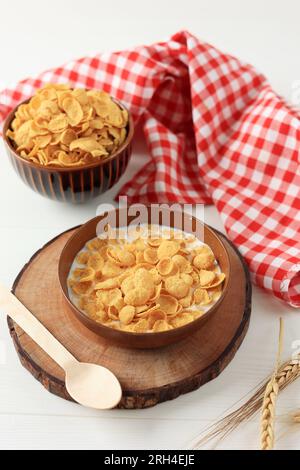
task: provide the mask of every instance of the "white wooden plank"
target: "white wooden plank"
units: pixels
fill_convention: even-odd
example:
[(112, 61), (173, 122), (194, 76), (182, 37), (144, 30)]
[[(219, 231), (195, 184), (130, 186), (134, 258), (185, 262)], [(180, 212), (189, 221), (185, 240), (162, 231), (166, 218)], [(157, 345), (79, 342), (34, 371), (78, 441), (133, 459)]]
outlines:
[[(207, 426), (207, 422), (200, 420), (174, 420), (170, 421), (157, 418), (153, 419), (126, 419), (94, 418), (90, 417), (82, 418), (67, 416), (53, 416), (43, 417), (18, 414), (20, 415), (0, 415), (1, 426), (0, 433), (0, 449), (130, 449), (186, 449), (186, 444), (191, 442), (198, 430)], [(247, 423), (233, 433), (231, 437), (218, 444), (209, 444), (204, 448), (233, 449), (259, 449), (258, 420)], [(291, 449), (299, 447), (300, 427), (292, 426), (285, 423), (281, 424), (276, 443), (276, 449)]]

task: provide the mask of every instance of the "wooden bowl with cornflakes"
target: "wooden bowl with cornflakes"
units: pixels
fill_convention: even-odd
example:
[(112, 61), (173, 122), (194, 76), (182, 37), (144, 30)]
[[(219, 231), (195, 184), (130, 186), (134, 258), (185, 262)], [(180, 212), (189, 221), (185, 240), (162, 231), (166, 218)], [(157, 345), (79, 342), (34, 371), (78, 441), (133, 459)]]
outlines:
[[(125, 171), (131, 155), (131, 145), (134, 132), (134, 126), (131, 114), (121, 102), (111, 97), (111, 102), (127, 115), (127, 121), (124, 130), (126, 136), (120, 145), (114, 148), (110, 153), (106, 153), (105, 158), (92, 158), (86, 153), (78, 165), (70, 161), (69, 155), (65, 156), (65, 161), (62, 159), (62, 165), (57, 158), (49, 164), (42, 159), (45, 154), (42, 147), (38, 159), (34, 148), (28, 151), (22, 150), (22, 145), (17, 146), (13, 138), (13, 124), (21, 110), (24, 115), (24, 120), (31, 117), (25, 107), (34, 99), (38, 99), (36, 94), (34, 97), (21, 103), (9, 113), (5, 121), (3, 131), (3, 137), (8, 156), (13, 167), (24, 183), (36, 192), (53, 200), (75, 203), (82, 203), (100, 195), (116, 184)], [(65, 127), (63, 136), (65, 140), (62, 150), (59, 155), (60, 157), (65, 155), (63, 149), (67, 149), (65, 144), (73, 131), (79, 129), (78, 125), (69, 129)], [(58, 107), (58, 114), (53, 120), (54, 131), (54, 144), (60, 129), (55, 128), (54, 124), (59, 125), (59, 120), (63, 114)], [(39, 138), (42, 146), (46, 143), (45, 134), (48, 130), (46, 122), (44, 133)], [(72, 151), (72, 157), (80, 154), (82, 150), (75, 147)], [(87, 122), (83, 122), (83, 133), (78, 135), (88, 134)], [(95, 126), (99, 125), (96, 119), (92, 119)], [(37, 123), (42, 123), (39, 115)], [(22, 135), (28, 136), (27, 130)]]
[[(100, 336), (128, 348), (156, 348), (180, 341), (198, 330), (213, 315), (222, 315), (222, 301), (226, 294), (230, 272), (230, 260), (227, 250), (218, 234), (208, 226), (189, 214), (183, 213), (178, 217), (178, 213), (162, 206), (159, 216), (157, 207), (144, 206), (144, 224), (153, 224), (153, 210), (159, 228), (163, 226), (161, 238), (143, 238), (139, 235), (131, 241), (127, 238), (107, 239), (107, 214), (114, 214), (115, 219), (109, 218), (110, 233), (134, 228), (134, 216), (129, 216), (126, 208), (118, 209), (94, 218), (78, 228), (66, 244), (60, 256), (58, 274), (67, 314), (73, 315), (88, 328)], [(184, 227), (184, 240), (175, 238), (174, 234)], [(165, 227), (171, 228), (171, 234), (165, 235)], [(162, 222), (168, 214), (168, 224)]]

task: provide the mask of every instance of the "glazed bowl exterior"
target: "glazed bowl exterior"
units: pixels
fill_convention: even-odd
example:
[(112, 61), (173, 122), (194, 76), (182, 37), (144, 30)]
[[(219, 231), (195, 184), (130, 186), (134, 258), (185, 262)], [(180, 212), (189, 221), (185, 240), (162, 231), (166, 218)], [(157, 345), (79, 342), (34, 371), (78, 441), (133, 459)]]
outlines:
[[(10, 127), (19, 106), (30, 100), (26, 100), (13, 109), (7, 117), (4, 124), (3, 131), (3, 138), (8, 157), (15, 171), (26, 185), (38, 193), (53, 200), (74, 203), (83, 203), (102, 194), (115, 185), (126, 170), (131, 154), (131, 147), (134, 130), (134, 126), (132, 117), (128, 109), (129, 122), (127, 128), (127, 136), (124, 142), (120, 148), (106, 159), (76, 167), (47, 167), (27, 160), (20, 156), (15, 149), (12, 141), (5, 134)], [(121, 102), (114, 100), (121, 108), (126, 109)]]
[[(136, 333), (116, 330), (101, 324), (90, 318), (81, 311), (72, 301), (69, 295), (67, 281), (70, 269), (77, 254), (84, 246), (86, 242), (97, 236), (97, 225), (103, 219), (104, 215), (93, 218), (83, 225), (79, 227), (66, 244), (60, 256), (58, 274), (60, 284), (67, 311), (87, 327), (98, 335), (113, 341), (125, 347), (132, 348), (143, 348), (147, 349), (165, 346), (179, 341), (194, 333), (203, 326), (206, 321), (213, 315), (221, 314), (223, 300), (226, 294), (230, 272), (230, 262), (227, 250), (220, 237), (208, 226), (202, 223), (189, 214), (182, 213), (184, 222), (198, 223), (201, 228), (200, 233), (204, 235), (204, 242), (208, 244), (213, 251), (222, 271), (226, 276), (223, 286), (222, 295), (214, 305), (203, 315), (197, 319), (181, 327), (163, 332), (147, 333)], [(116, 209), (116, 227), (124, 226), (119, 224), (119, 220), (124, 220), (124, 212), (128, 209)], [(178, 218), (170, 213), (170, 227), (175, 228), (180, 228), (177, 224)], [(151, 208), (147, 207), (148, 219), (144, 223), (151, 223)], [(129, 216), (127, 220), (130, 224), (134, 218)]]

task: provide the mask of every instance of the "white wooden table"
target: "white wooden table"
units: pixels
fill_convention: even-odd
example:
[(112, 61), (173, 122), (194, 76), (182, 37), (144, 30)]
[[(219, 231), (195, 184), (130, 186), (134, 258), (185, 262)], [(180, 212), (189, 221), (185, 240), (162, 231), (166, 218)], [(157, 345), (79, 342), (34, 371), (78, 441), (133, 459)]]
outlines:
[[(1, 3), (0, 31), (1, 59), (0, 88), (11, 82), (85, 54), (128, 47), (138, 44), (162, 40), (178, 30), (185, 28), (217, 46), (254, 64), (267, 75), (277, 91), (291, 100), (300, 81), (299, 30), (300, 7), (297, 1), (240, 1), (193, 0), (165, 2), (153, 0), (147, 4), (143, 2), (114, 0), (114, 8), (110, 2), (64, 0), (53, 0), (44, 7), (32, 0)], [(96, 412), (65, 401), (47, 392), (20, 364), (9, 336), (5, 316), (0, 317), (0, 448), (49, 449), (159, 449), (171, 449), (182, 448), (201, 431), (257, 385), (272, 369), (275, 357), (279, 316), (286, 318), (285, 357), (291, 356), (292, 341), (300, 339), (300, 314), (254, 287), (252, 322), (245, 340), (233, 361), (218, 378), (196, 391), (150, 409)], [(1, 207), (0, 234), (0, 280), (10, 286), (20, 269), (36, 250), (57, 234), (94, 216), (98, 204), (112, 201), (117, 187), (98, 200), (84, 206), (72, 206), (49, 201), (37, 195), (25, 186), (14, 173), (5, 156), (1, 141), (0, 202)], [(290, 425), (289, 413), (300, 408), (300, 379), (281, 394), (278, 404), (277, 449), (299, 449), (300, 437), (300, 425)], [(258, 449), (258, 418), (256, 417), (227, 438), (218, 448), (239, 449)], [(133, 175), (147, 157), (145, 146), (138, 144), (134, 150), (134, 157), (126, 174), (120, 184)], [(214, 207), (207, 207), (205, 212), (206, 222), (221, 230), (224, 228)]]

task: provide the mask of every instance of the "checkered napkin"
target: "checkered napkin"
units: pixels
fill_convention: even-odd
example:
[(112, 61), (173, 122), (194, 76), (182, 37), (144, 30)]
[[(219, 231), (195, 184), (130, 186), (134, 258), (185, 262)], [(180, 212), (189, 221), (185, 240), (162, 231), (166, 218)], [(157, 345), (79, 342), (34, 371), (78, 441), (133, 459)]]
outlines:
[(300, 173), (299, 168), (300, 128), (299, 115), (274, 93), (266, 79), (253, 68), (199, 40), (184, 30), (176, 34), (166, 42), (136, 48), (131, 50), (82, 58), (41, 74), (36, 78), (27, 79), (0, 93), (0, 122), (19, 101), (31, 96), (35, 89), (48, 82), (67, 82), (74, 86), (103, 89), (128, 105), (136, 121), (142, 119), (151, 160), (136, 176), (123, 187), (120, 194), (126, 194), (131, 202), (214, 203), (220, 213), (230, 239), (236, 244), (249, 266), (255, 283), (295, 307), (300, 307)]

